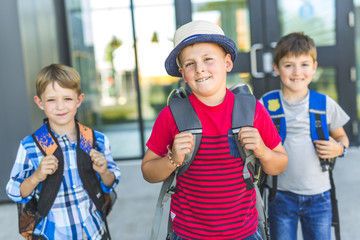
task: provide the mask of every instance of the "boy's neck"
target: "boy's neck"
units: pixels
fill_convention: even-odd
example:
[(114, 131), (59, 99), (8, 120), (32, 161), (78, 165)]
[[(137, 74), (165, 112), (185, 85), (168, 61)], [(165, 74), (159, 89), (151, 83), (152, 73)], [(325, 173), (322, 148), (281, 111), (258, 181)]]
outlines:
[(208, 106), (216, 106), (220, 104), (224, 101), (226, 94), (226, 87), (223, 92), (220, 92), (214, 95), (210, 96), (202, 96), (194, 93), (195, 96), (203, 103)]
[(52, 131), (58, 135), (66, 135), (70, 142), (73, 142), (77, 140), (77, 131), (75, 123), (75, 121), (74, 120), (73, 124), (69, 124), (64, 126), (52, 125), (50, 122), (50, 126), (52, 130)]
[(300, 91), (292, 91), (283, 88), (282, 90), (283, 96), (286, 100), (287, 101), (293, 103), (297, 103), (303, 100), (307, 96), (309, 89), (307, 88)]

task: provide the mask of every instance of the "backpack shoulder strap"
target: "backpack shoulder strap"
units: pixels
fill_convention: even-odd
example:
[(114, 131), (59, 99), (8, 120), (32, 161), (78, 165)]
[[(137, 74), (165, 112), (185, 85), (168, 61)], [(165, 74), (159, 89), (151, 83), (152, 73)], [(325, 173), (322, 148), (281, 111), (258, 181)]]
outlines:
[(282, 140), (282, 143), (284, 143), (286, 136), (286, 123), (284, 111), (280, 97), (280, 90), (275, 90), (270, 92), (263, 96), (263, 102), (265, 107), (269, 113), (278, 132)]
[[(174, 192), (176, 187), (176, 181), (177, 177), (183, 174), (189, 167), (194, 159), (200, 145), (201, 140), (202, 136), (202, 126), (200, 120), (197, 115), (195, 111), (188, 98), (189, 92), (188, 92), (182, 88), (177, 88), (179, 89), (175, 89), (169, 94), (167, 102), (173, 117), (178, 128), (179, 132), (192, 132), (194, 139), (194, 146), (189, 154), (186, 155), (182, 165), (177, 169), (163, 182), (159, 195), (155, 212), (155, 218), (153, 222), (151, 233), (150, 240), (157, 240), (163, 214), (163, 210), (164, 206), (167, 202), (170, 197)], [(172, 230), (171, 221), (168, 224), (168, 234), (172, 234)]]
[(181, 132), (189, 132), (193, 134), (194, 138), (194, 146), (189, 154), (186, 155), (183, 163), (180, 167), (178, 171), (177, 175), (182, 175), (188, 168), (191, 164), (194, 159), (200, 145), (201, 140), (202, 136), (202, 126), (200, 120), (197, 115), (188, 97), (188, 93), (182, 88), (172, 90), (168, 98), (168, 105), (180, 133)]
[(42, 188), (40, 192), (39, 199), (37, 206), (37, 211), (41, 217), (46, 217), (56, 197), (60, 187), (62, 180), (63, 173), (64, 167), (64, 161), (62, 152), (60, 148), (56, 139), (51, 131), (49, 123), (46, 123), (41, 127), (32, 135), (35, 142), (45, 157), (46, 156), (52, 154), (58, 159), (58, 167), (57, 171), (53, 174), (48, 176), (43, 183)]
[(310, 90), (309, 91), (309, 108), (310, 124), (310, 128), (311, 136), (312, 140), (329, 140), (329, 132), (327, 124), (326, 113), (326, 95)]
[[(329, 132), (327, 124), (326, 113), (326, 95), (319, 93), (315, 91), (309, 90), (309, 105), (310, 127), (310, 131), (312, 140), (329, 140)], [(329, 170), (329, 176), (331, 188), (330, 193), (331, 193), (332, 215), (332, 225), (335, 229), (335, 239), (340, 240), (340, 225), (338, 207), (337, 201), (336, 197), (335, 184), (332, 171), (334, 167), (336, 158), (331, 159), (320, 159), (320, 163), (323, 172)]]
[(229, 89), (234, 93), (234, 104), (232, 114), (232, 130), (233, 134), (240, 156), (244, 162), (243, 175), (247, 190), (255, 188), (256, 196), (256, 207), (258, 214), (258, 225), (263, 239), (266, 240), (270, 239), (268, 224), (264, 204), (262, 200), (261, 191), (258, 186), (261, 185), (263, 179), (265, 179), (265, 173), (262, 171), (260, 161), (253, 155), (253, 151), (247, 150), (241, 146), (240, 142), (238, 139), (238, 133), (242, 127), (253, 127), (255, 115), (256, 105), (256, 99), (247, 85), (240, 85), (238, 84)]
[(90, 197), (93, 201), (96, 207), (100, 212), (104, 212), (104, 198), (99, 179), (98, 178), (92, 166), (92, 161), (89, 155), (91, 150), (91, 149), (95, 147), (95, 141), (94, 132), (92, 129), (85, 126), (77, 122), (76, 126), (77, 128), (77, 158), (78, 170), (79, 174), (84, 186)]
[(255, 173), (259, 162), (254, 156), (252, 151), (247, 150), (241, 146), (241, 144), (238, 138), (238, 133), (242, 127), (253, 126), (256, 104), (256, 100), (249, 89), (248, 85), (237, 85), (230, 89), (234, 94), (234, 103), (232, 113), (232, 131), (234, 138), (236, 144), (240, 155), (244, 162), (244, 168), (243, 173), (244, 179), (246, 183), (247, 189), (253, 189), (254, 187), (252, 176), (255, 177)]
[(96, 147), (95, 136), (93, 129), (87, 127), (77, 122), (78, 130), (79, 135), (78, 138), (79, 147), (85, 152), (89, 155), (91, 150), (91, 149)]
[(97, 209), (100, 213), (103, 220), (105, 224), (106, 231), (110, 240), (110, 234), (109, 230), (106, 216), (108, 212), (107, 206), (105, 200), (105, 194), (102, 190), (100, 182), (92, 166), (93, 164), (91, 159), (89, 155), (91, 150), (96, 147), (96, 144), (94, 130), (83, 125), (76, 121), (77, 135), (77, 159), (78, 171), (81, 179), (83, 183), (85, 189), (94, 203)]

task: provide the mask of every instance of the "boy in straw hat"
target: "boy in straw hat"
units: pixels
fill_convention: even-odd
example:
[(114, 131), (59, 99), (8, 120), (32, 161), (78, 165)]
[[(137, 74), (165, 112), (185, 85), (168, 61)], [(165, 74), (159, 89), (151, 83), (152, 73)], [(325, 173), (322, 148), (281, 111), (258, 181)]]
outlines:
[[(234, 103), (234, 94), (226, 88), (226, 76), (232, 69), (237, 52), (236, 44), (229, 38), (225, 36), (221, 28), (215, 24), (204, 21), (194, 21), (180, 27), (175, 33), (174, 40), (175, 45), (165, 62), (165, 68), (170, 75), (180, 77), (191, 87), (192, 94), (188, 97), (201, 122), (203, 134), (199, 149), (191, 165), (186, 172), (177, 178), (176, 192), (173, 194), (170, 208), (172, 224), (175, 234), (173, 239), (262, 239), (257, 227), (256, 194), (254, 189), (246, 190), (243, 174), (244, 161), (233, 152), (233, 145), (229, 144), (228, 132), (231, 128), (232, 110)], [(163, 181), (183, 163), (185, 155), (189, 154), (194, 145), (194, 139), (192, 134), (188, 132), (179, 132), (169, 107), (165, 107), (156, 119), (150, 138), (147, 143), (148, 148), (142, 163), (142, 170), (144, 178), (148, 181), (154, 183)], [(285, 170), (287, 162), (287, 156), (277, 132), (268, 113), (261, 104), (257, 101), (254, 122), (254, 127), (243, 127), (238, 134), (238, 138), (245, 149), (253, 150), (254, 154), (260, 161), (264, 170), (267, 174), (276, 175)]]

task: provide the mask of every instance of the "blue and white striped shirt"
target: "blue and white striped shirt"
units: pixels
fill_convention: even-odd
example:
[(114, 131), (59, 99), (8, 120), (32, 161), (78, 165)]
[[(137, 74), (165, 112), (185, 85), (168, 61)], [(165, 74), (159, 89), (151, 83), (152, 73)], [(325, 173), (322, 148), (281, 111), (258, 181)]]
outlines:
[[(58, 135), (54, 133), (62, 150), (64, 158), (64, 168), (63, 179), (57, 196), (47, 216), (38, 225), (34, 232), (37, 235), (41, 235), (47, 239), (87, 239), (96, 240), (101, 238), (105, 231), (105, 226), (99, 213), (96, 209), (95, 205), (84, 188), (78, 172), (76, 148), (77, 142), (70, 143), (66, 135)], [(20, 184), (27, 178), (35, 172), (44, 156), (33, 140), (32, 136), (27, 136), (21, 141), (16, 158), (6, 190), (9, 198), (18, 203), (27, 203), (34, 195), (38, 201), (42, 184), (41, 182), (28, 197), (22, 198), (20, 194)], [(95, 131), (96, 148), (99, 152), (103, 153), (108, 162), (108, 168), (115, 176), (115, 182), (111, 188), (107, 187), (100, 181), (102, 189), (105, 193), (109, 193), (118, 184), (121, 174), (111, 154), (109, 141), (106, 136), (99, 132)], [(87, 236), (82, 236), (85, 232)]]

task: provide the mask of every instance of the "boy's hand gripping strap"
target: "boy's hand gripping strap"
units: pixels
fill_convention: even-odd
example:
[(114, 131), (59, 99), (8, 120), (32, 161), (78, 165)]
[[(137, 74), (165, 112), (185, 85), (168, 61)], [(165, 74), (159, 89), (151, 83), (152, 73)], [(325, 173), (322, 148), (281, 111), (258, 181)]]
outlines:
[(192, 105), (191, 104), (186, 92), (181, 88), (179, 89), (175, 89), (170, 95), (168, 99), (168, 104), (177, 126), (180, 133), (183, 132), (189, 132), (193, 134), (194, 140), (194, 146), (189, 154), (186, 154), (185, 158), (183, 162), (178, 171), (178, 175), (182, 175), (188, 168), (191, 164), (194, 159), (199, 147), (201, 141), (202, 133), (202, 126), (200, 121)]
[[(310, 131), (312, 140), (329, 140), (329, 132), (327, 124), (326, 113), (326, 95), (321, 94), (311, 90), (309, 90), (309, 107), (310, 127)], [(329, 159), (323, 159), (319, 158), (322, 171), (326, 171), (333, 168), (335, 164), (335, 158)]]

